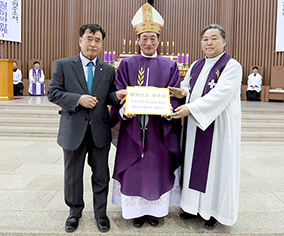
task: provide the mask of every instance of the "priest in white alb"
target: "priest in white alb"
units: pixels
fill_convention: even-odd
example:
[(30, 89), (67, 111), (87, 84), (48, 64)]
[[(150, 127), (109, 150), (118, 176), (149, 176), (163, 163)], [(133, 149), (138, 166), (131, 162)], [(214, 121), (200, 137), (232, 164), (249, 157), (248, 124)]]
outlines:
[(183, 152), (184, 156), (183, 179), (182, 193), (180, 205), (182, 210), (181, 217), (188, 219), (194, 217), (198, 214), (205, 220), (205, 229), (213, 229), (219, 223), (230, 226), (236, 223), (238, 211), (240, 168), (241, 113), (240, 98), (239, 93), (242, 76), (242, 66), (228, 54), (223, 50), (226, 44), (224, 28), (216, 24), (210, 24), (201, 31), (201, 47), (205, 56), (200, 60), (193, 62), (190, 67), (180, 89), (170, 88), (172, 96), (180, 98), (186, 97), (186, 104), (175, 109), (172, 118), (181, 118), (185, 117), (183, 131)]
[(44, 80), (45, 76), (43, 70), (40, 69), (40, 62), (36, 61), (33, 64), (34, 68), (30, 69), (29, 74), (29, 87), (28, 91), (30, 95), (41, 95), (41, 96), (45, 95), (45, 87)]
[(255, 66), (252, 68), (253, 72), (248, 76), (248, 80), (247, 93), (247, 100), (250, 101), (255, 101), (257, 97), (258, 99), (260, 96), (260, 92), (262, 89), (261, 84), (262, 86), (262, 77), (258, 72), (258, 68), (259, 67)]

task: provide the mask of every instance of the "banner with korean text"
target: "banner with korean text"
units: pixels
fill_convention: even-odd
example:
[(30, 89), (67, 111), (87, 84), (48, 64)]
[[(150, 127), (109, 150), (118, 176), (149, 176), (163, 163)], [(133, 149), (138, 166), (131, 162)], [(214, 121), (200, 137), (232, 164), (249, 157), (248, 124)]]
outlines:
[(21, 0), (0, 0), (0, 40), (4, 40), (11, 41), (21, 42)]
[(284, 51), (284, 0), (278, 0), (277, 15), (277, 24), (276, 41), (276, 51)]

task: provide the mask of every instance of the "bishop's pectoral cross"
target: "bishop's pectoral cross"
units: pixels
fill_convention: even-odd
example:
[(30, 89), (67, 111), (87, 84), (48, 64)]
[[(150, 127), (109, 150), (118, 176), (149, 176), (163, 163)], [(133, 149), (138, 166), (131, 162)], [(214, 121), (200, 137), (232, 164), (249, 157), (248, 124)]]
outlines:
[(216, 84), (213, 78), (211, 81), (211, 82), (208, 83), (208, 84), (210, 87), (210, 89), (214, 88)]

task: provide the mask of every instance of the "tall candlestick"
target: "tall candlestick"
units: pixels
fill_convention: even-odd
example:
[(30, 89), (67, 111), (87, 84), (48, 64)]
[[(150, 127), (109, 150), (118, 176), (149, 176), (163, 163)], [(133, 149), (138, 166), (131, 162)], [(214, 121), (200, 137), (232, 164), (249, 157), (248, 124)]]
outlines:
[(161, 43), (161, 50), (160, 54), (163, 55), (163, 40)]
[(169, 42), (167, 40), (167, 46), (166, 55), (169, 55)]
[(137, 41), (135, 41), (135, 54), (137, 54)]
[(104, 61), (107, 61), (107, 51), (105, 51), (104, 54)]
[(113, 51), (113, 61), (116, 61), (116, 53), (117, 52)]
[(189, 64), (189, 54), (186, 54), (186, 64)]
[(180, 54), (178, 52), (177, 57), (177, 63), (180, 63)]
[(172, 43), (172, 55), (174, 55), (174, 40)]
[(126, 39), (124, 39), (123, 42), (123, 52), (121, 53), (125, 53), (125, 49)]
[(111, 56), (112, 54), (110, 50), (109, 52), (108, 56), (109, 54), (108, 61), (109, 62), (111, 62)]
[(131, 54), (131, 40), (129, 40), (129, 54)]
[(181, 58), (181, 63), (184, 64), (184, 55), (185, 57), (184, 53), (182, 53)]

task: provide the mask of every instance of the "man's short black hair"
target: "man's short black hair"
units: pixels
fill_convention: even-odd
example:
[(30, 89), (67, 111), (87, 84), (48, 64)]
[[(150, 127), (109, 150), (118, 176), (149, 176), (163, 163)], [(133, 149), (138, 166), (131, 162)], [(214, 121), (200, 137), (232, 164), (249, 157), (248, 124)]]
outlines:
[(100, 25), (96, 24), (86, 24), (81, 26), (79, 31), (80, 37), (82, 37), (87, 29), (89, 29), (91, 33), (95, 34), (98, 31), (100, 31), (102, 35), (103, 39), (103, 41), (106, 35), (105, 31), (104, 31)]
[(40, 65), (40, 62), (38, 61), (34, 61), (33, 65), (38, 64)]
[(223, 27), (217, 24), (214, 23), (212, 24), (207, 25), (205, 28), (204, 27), (200, 34), (200, 39), (202, 40), (204, 34), (207, 30), (212, 29), (217, 29), (222, 37), (224, 41), (226, 39), (226, 35), (225, 31)]
[(252, 70), (257, 69), (258, 71), (258, 67), (256, 66), (255, 65), (252, 69)]

